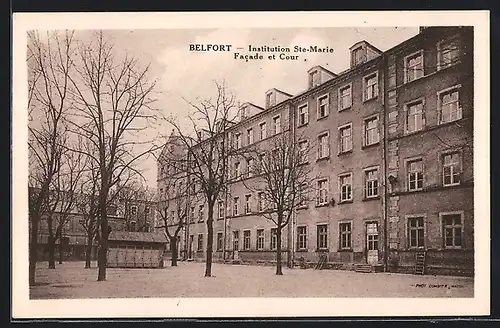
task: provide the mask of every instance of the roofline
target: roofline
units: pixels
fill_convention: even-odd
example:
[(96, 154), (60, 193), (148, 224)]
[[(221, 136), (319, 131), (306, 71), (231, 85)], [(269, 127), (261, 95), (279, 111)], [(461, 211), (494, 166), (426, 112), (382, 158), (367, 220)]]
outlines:
[(352, 45), (349, 49), (349, 50), (353, 50), (351, 49), (355, 48), (361, 44), (365, 43), (375, 50), (380, 54), (384, 53), (383, 52), (383, 51), (373, 45), (369, 42), (365, 40), (361, 40)]
[(335, 76), (339, 75), (338, 74), (331, 71), (321, 65), (317, 65), (312, 67), (307, 71), (309, 73), (310, 72), (314, 69), (319, 68), (330, 73), (331, 74)]

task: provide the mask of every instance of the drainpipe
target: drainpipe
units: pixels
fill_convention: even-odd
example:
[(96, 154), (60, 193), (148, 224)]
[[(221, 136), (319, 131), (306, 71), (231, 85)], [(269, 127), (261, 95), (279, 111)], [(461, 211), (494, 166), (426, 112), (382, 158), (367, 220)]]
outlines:
[(388, 231), (387, 225), (388, 221), (388, 214), (387, 203), (388, 191), (387, 184), (388, 180), (387, 175), (387, 135), (388, 135), (386, 126), (387, 114), (387, 99), (388, 101), (386, 82), (388, 79), (388, 58), (386, 54), (382, 54), (383, 74), (382, 84), (383, 86), (383, 96), (382, 100), (383, 114), (382, 125), (383, 134), (382, 153), (382, 165), (383, 187), (383, 195), (382, 199), (383, 211), (383, 230), (384, 266), (383, 271), (388, 273), (388, 239), (387, 235)]
[[(227, 233), (227, 213), (228, 199), (229, 185), (228, 187), (226, 183), (226, 187), (224, 191), (224, 198), (223, 211), (224, 209), (223, 218), (224, 230), (223, 235), (224, 233), (223, 244), (223, 262), (225, 263), (226, 259), (226, 255), (227, 239), (228, 238)], [(224, 159), (224, 173), (226, 174), (227, 173), (228, 163), (227, 165), (228, 158), (227, 154), (225, 154)], [(223, 141), (223, 147), (222, 151), (224, 154), (225, 150), (225, 144)], [(223, 140), (226, 139), (226, 135), (224, 134)], [(217, 212), (217, 218), (219, 214)]]

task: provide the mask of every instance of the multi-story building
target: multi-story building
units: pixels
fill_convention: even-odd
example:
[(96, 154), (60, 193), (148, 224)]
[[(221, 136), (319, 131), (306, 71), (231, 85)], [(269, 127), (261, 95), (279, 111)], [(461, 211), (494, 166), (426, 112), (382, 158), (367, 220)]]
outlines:
[(386, 107), (386, 162), (388, 195), (386, 204), (388, 237), (387, 246), (391, 253), (394, 265), (405, 271), (411, 269), (415, 263), (415, 252), (426, 251), (428, 272), (444, 273), (458, 270), (470, 274), (474, 267), (474, 256), (473, 131), (474, 92), (473, 87), (473, 28), (458, 28), (424, 28), (417, 36), (398, 45), (386, 52), (385, 63), (386, 87), (384, 91)]
[[(307, 73), (308, 89), (294, 96), (274, 88), (265, 93), (265, 108), (248, 103), (242, 106), (243, 118), (228, 129), (227, 133), (235, 148), (256, 147), (269, 150), (274, 135), (288, 130), (299, 147), (311, 148), (306, 165), (310, 165), (315, 190), (306, 203), (295, 211), (293, 219), (285, 229), (282, 244), (284, 261), (293, 262), (300, 258), (313, 263), (326, 254), (329, 267), (349, 269), (368, 264), (376, 268), (404, 272), (414, 272), (417, 259), (423, 254), (427, 273), (471, 274), (473, 270), (473, 154), (472, 150), (473, 84), (473, 30), (465, 27), (422, 28), (419, 34), (384, 52), (364, 40), (349, 48), (350, 68), (337, 74), (319, 66), (313, 67)], [(216, 206), (214, 222), (214, 259), (237, 259), (250, 262), (274, 261), (276, 244), (275, 225), (259, 214), (259, 194), (248, 190), (249, 181), (260, 181), (247, 169), (256, 164), (239, 159), (228, 161), (230, 179), (227, 190)], [(189, 205), (191, 219), (185, 230), (181, 246), (190, 258), (203, 260), (206, 242), (205, 210), (202, 201)], [(161, 181), (170, 177), (164, 174), (157, 180), (161, 192)], [(163, 174), (164, 164), (160, 159), (158, 166)]]

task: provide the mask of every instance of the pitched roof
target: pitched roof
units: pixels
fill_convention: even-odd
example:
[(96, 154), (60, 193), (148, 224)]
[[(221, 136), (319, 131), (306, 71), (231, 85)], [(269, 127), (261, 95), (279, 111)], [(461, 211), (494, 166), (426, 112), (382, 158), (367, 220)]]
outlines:
[(129, 241), (149, 243), (166, 243), (167, 241), (166, 237), (163, 233), (145, 232), (138, 232), (116, 231), (111, 231), (108, 237), (108, 241)]

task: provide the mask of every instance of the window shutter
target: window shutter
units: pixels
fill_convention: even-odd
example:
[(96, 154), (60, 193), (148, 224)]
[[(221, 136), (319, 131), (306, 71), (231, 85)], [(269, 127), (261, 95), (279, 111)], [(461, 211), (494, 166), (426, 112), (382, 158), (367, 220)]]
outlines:
[(327, 156), (330, 156), (330, 134), (328, 134), (326, 138), (327, 142)]

